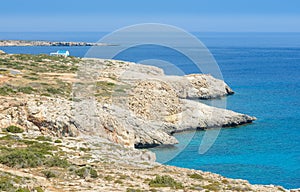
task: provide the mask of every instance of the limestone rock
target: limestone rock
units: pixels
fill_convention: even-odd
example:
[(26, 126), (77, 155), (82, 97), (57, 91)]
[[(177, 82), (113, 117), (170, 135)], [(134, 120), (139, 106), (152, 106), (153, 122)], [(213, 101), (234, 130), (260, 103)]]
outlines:
[[(252, 122), (256, 118), (228, 110), (216, 108), (190, 99), (208, 99), (225, 96), (234, 92), (223, 81), (216, 79), (209, 75), (198, 74), (183, 76), (167, 76), (163, 74), (163, 70), (155, 67), (120, 61), (97, 59), (83, 59), (77, 75), (81, 83), (73, 86), (73, 96), (76, 100), (72, 101), (62, 98), (54, 98), (21, 94), (14, 97), (0, 97), (0, 126), (5, 127), (13, 124), (18, 125), (35, 134), (41, 133), (59, 136), (67, 136), (90, 135), (102, 137), (110, 141), (124, 146), (140, 148), (162, 145), (172, 145), (178, 143), (173, 133), (191, 129), (203, 129), (241, 125)], [(129, 88), (120, 94), (112, 93), (112, 99), (104, 102), (98, 101), (94, 95), (96, 88), (93, 82), (93, 81), (114, 81), (113, 85), (118, 85)]]

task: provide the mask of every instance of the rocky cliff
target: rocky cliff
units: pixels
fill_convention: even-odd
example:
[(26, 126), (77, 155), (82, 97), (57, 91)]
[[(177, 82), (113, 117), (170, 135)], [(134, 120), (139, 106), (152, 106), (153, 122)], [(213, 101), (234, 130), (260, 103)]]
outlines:
[[(141, 148), (162, 145), (176, 144), (177, 140), (171, 134), (185, 130), (235, 126), (253, 122), (256, 118), (228, 110), (206, 105), (200, 102), (190, 99), (208, 99), (222, 97), (234, 93), (223, 81), (216, 79), (209, 75), (198, 74), (183, 76), (166, 76), (160, 68), (119, 61), (94, 59), (84, 59), (77, 63), (78, 70), (77, 74), (72, 75), (60, 72), (50, 73), (44, 73), (40, 78), (40, 83), (35, 79), (28, 82), (28, 73), (32, 73), (32, 69), (24, 70), (17, 75), (8, 74), (10, 69), (6, 69), (7, 79), (4, 83), (8, 90), (12, 89), (13, 97), (1, 97), (0, 120), (0, 126), (4, 127), (12, 124), (21, 126), (29, 132), (35, 131), (58, 136), (76, 136), (80, 133), (100, 136), (122, 145)], [(65, 95), (51, 97), (48, 93), (41, 93), (45, 90), (42, 86), (46, 84), (42, 82), (45, 77), (48, 82), (50, 78), (62, 85), (61, 92), (71, 92), (72, 98), (68, 100)], [(13, 84), (17, 82), (25, 82), (33, 87), (18, 88)], [(46, 90), (54, 94), (58, 91), (47, 84)], [(72, 90), (66, 91), (68, 87), (66, 83), (73, 83)]]

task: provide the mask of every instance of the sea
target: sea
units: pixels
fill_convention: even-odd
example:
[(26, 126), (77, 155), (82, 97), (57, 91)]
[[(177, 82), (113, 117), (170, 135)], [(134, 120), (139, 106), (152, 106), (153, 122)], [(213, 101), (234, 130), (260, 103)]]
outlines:
[[(169, 165), (207, 171), (217, 173), (230, 178), (236, 178), (248, 180), (251, 184), (267, 184), (280, 185), (286, 188), (300, 188), (300, 33), (234, 33), (195, 32), (191, 33), (202, 41), (214, 57), (222, 73), (224, 81), (234, 90), (235, 94), (226, 98), (226, 108), (232, 110), (258, 117), (254, 123), (234, 128), (225, 128), (221, 130), (215, 142), (205, 154), (199, 154), (199, 146), (206, 132), (205, 131), (187, 132), (175, 134), (180, 144), (174, 146), (158, 147), (151, 150), (156, 153), (157, 161)], [(16, 33), (0, 32), (0, 40), (7, 39), (64, 41), (79, 41), (96, 42), (108, 32), (32, 32)], [(115, 59), (138, 62), (143, 58), (166, 58), (174, 64), (183, 66), (186, 74), (198, 72), (178, 54), (168, 51), (163, 47), (139, 46), (125, 54), (119, 54)], [(90, 47), (40, 47), (0, 47), (0, 49), (8, 53), (47, 54), (62, 49), (68, 49), (73, 56), (84, 57)], [(199, 101), (209, 105), (214, 101)], [(174, 155), (172, 159), (165, 161), (166, 157)], [(219, 101), (223, 103), (224, 99)]]

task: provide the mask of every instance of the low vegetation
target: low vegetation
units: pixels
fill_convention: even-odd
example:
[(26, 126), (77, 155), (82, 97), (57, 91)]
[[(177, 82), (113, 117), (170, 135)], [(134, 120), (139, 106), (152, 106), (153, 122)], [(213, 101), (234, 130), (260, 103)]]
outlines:
[(47, 136), (39, 136), (35, 139), (39, 141), (50, 141), (51, 142), (52, 141), (51, 137)]
[(9, 126), (6, 128), (5, 128), (1, 130), (5, 132), (16, 133), (23, 133), (24, 131), (22, 128), (12, 125), (10, 126)]
[(49, 178), (53, 178), (57, 177), (57, 173), (54, 171), (50, 170), (46, 170), (41, 172), (43, 173), (45, 177), (49, 179)]
[(98, 174), (96, 170), (91, 167), (85, 167), (75, 170), (76, 175), (77, 175), (82, 178), (88, 178), (86, 177), (97, 178), (98, 176)]
[[(17, 176), (12, 174), (0, 171), (0, 191), (15, 192), (30, 192), (28, 188), (21, 188), (18, 186), (22, 185), (27, 184), (25, 183), (30, 182), (31, 179), (29, 178)], [(38, 192), (43, 192), (43, 191), (40, 187), (36, 187), (35, 190)]]
[(127, 187), (126, 192), (142, 192), (144, 191), (140, 189), (128, 188)]
[(62, 141), (58, 139), (53, 142), (57, 143), (62, 143)]
[(6, 54), (4, 55), (0, 55), (0, 63), (1, 75), (5, 76), (7, 80), (0, 85), (0, 96), (12, 96), (19, 93), (28, 94), (35, 94), (47, 96), (60, 96), (68, 98), (70, 97), (72, 87), (72, 83), (59, 78), (65, 74), (75, 74), (78, 68), (79, 58), (71, 57), (64, 58), (60, 57), (54, 57), (47, 55), (36, 55), (18, 54), (10, 55)]
[[(6, 165), (10, 167), (23, 168), (28, 168), (28, 167), (32, 168), (40, 166), (55, 167), (67, 168), (70, 164), (65, 158), (54, 155), (53, 156), (53, 152), (55, 152), (59, 149), (57, 147), (48, 142), (42, 142), (39, 140), (48, 141), (50, 139), (41, 137), (36, 138), (36, 140), (31, 140), (21, 139), (20, 137), (13, 135), (7, 135), (0, 138), (0, 163)], [(9, 147), (13, 145), (15, 147)], [(11, 130), (15, 130), (15, 128)]]
[(152, 187), (170, 187), (176, 189), (182, 189), (183, 187), (182, 183), (176, 181), (171, 177), (166, 175), (162, 176), (157, 175), (154, 179), (149, 182), (149, 186)]
[(204, 177), (199, 174), (195, 173), (188, 176), (193, 179), (200, 179), (198, 180), (204, 179), (202, 178)]

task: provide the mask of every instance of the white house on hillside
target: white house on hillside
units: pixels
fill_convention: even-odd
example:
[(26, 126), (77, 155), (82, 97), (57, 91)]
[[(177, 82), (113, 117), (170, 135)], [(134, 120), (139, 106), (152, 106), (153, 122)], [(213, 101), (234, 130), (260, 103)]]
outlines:
[(58, 50), (57, 52), (51, 53), (49, 54), (52, 56), (61, 56), (68, 57), (70, 55), (69, 51), (65, 50)]

